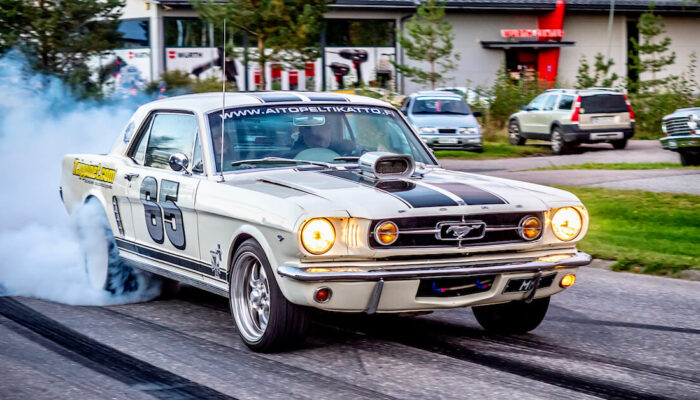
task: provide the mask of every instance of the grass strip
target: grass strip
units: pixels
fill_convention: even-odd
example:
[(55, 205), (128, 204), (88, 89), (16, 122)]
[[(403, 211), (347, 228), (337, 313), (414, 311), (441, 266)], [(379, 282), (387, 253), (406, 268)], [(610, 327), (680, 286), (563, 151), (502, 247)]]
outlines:
[(684, 269), (700, 269), (700, 196), (689, 194), (661, 193), (635, 190), (623, 190), (566, 186), (561, 188), (576, 194), (588, 209), (591, 219), (590, 227), (586, 237), (577, 245), (581, 250), (601, 259), (617, 260), (611, 269), (657, 275), (676, 276)]
[(682, 168), (691, 169), (700, 169), (700, 167), (695, 166), (691, 167), (684, 167), (678, 163), (656, 162), (658, 163), (591, 163), (575, 164), (537, 168), (526, 170), (529, 171), (552, 170), (642, 170), (665, 169), (678, 169)]

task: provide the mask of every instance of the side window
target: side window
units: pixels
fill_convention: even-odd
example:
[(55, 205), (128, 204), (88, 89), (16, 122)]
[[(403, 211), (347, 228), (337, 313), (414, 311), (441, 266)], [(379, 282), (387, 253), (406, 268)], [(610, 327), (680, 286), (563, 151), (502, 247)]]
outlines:
[(543, 108), (548, 95), (544, 94), (542, 94), (534, 99), (528, 106), (529, 109), (533, 111), (542, 110)]
[(558, 109), (561, 110), (571, 110), (573, 103), (574, 99), (573, 96), (567, 95), (562, 95), (558, 103)]
[(144, 132), (140, 138), (137, 146), (131, 158), (137, 163), (143, 166), (145, 161), (146, 148), (150, 134), (150, 131), (153, 120), (153, 118), (150, 118), (145, 127)]
[(556, 103), (556, 101), (558, 97), (558, 95), (550, 95), (547, 99), (543, 110), (548, 111), (549, 111), (553, 110)]
[(196, 117), (186, 114), (157, 114), (154, 118), (152, 124), (145, 154), (145, 160), (144, 165), (157, 168), (170, 169), (169, 162), (170, 156), (175, 153), (184, 153), (191, 161), (193, 156), (194, 139), (197, 132)]
[(199, 134), (195, 139), (195, 145), (192, 160), (192, 172), (195, 173), (200, 174), (204, 172), (204, 166), (203, 162), (202, 149)]

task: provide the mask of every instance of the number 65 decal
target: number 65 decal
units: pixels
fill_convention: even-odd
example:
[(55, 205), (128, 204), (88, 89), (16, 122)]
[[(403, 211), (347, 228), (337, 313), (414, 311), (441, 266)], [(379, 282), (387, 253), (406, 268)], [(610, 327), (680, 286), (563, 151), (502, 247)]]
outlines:
[(145, 177), (141, 184), (140, 193), (140, 197), (141, 201), (144, 206), (146, 227), (153, 241), (159, 244), (164, 243), (164, 232), (174, 247), (181, 250), (185, 250), (186, 244), (182, 212), (176, 204), (178, 196), (179, 183), (163, 179), (160, 194), (160, 199), (158, 199), (158, 185), (157, 180), (153, 177)]

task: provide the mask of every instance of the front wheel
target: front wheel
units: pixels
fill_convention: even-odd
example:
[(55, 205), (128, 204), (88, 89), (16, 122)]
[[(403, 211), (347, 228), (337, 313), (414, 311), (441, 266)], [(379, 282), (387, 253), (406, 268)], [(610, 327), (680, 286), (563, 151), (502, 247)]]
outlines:
[(474, 307), (472, 309), (475, 316), (480, 325), (486, 330), (494, 333), (507, 334), (522, 334), (533, 330), (539, 326), (546, 314), (551, 297), (544, 297), (527, 303), (523, 301), (514, 301), (509, 303)]
[(684, 166), (695, 166), (700, 165), (700, 154), (695, 153), (683, 152), (679, 152), (681, 164)]
[(258, 242), (252, 239), (247, 239), (237, 250), (233, 258), (232, 273), (229, 289), (229, 299), (230, 309), (240, 336), (244, 343), (254, 351), (263, 352), (272, 352), (286, 349), (303, 343), (310, 321), (309, 310), (289, 302), (284, 296), (279, 288), (268, 260)]
[(512, 120), (509, 124), (508, 128), (509, 140), (510, 145), (525, 145), (526, 139), (521, 136), (519, 124), (516, 120)]

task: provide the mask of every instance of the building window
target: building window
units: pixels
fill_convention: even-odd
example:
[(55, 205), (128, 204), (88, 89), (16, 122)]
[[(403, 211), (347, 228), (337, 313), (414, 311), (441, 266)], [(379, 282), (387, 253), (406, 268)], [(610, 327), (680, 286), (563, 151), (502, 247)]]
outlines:
[(341, 19), (328, 19), (326, 22), (326, 44), (330, 47), (395, 47), (395, 20), (371, 20), (363, 19), (359, 20)]
[(126, 48), (130, 49), (137, 48), (146, 48), (150, 47), (149, 34), (149, 19), (139, 19), (137, 20), (125, 20), (121, 21), (118, 30), (122, 34), (121, 43), (118, 48)]
[[(164, 18), (165, 44), (166, 47), (217, 47), (221, 45), (222, 31), (222, 27), (216, 27), (209, 23), (197, 18)], [(233, 41), (234, 46), (238, 47), (242, 45), (243, 37), (237, 33), (228, 39)]]

